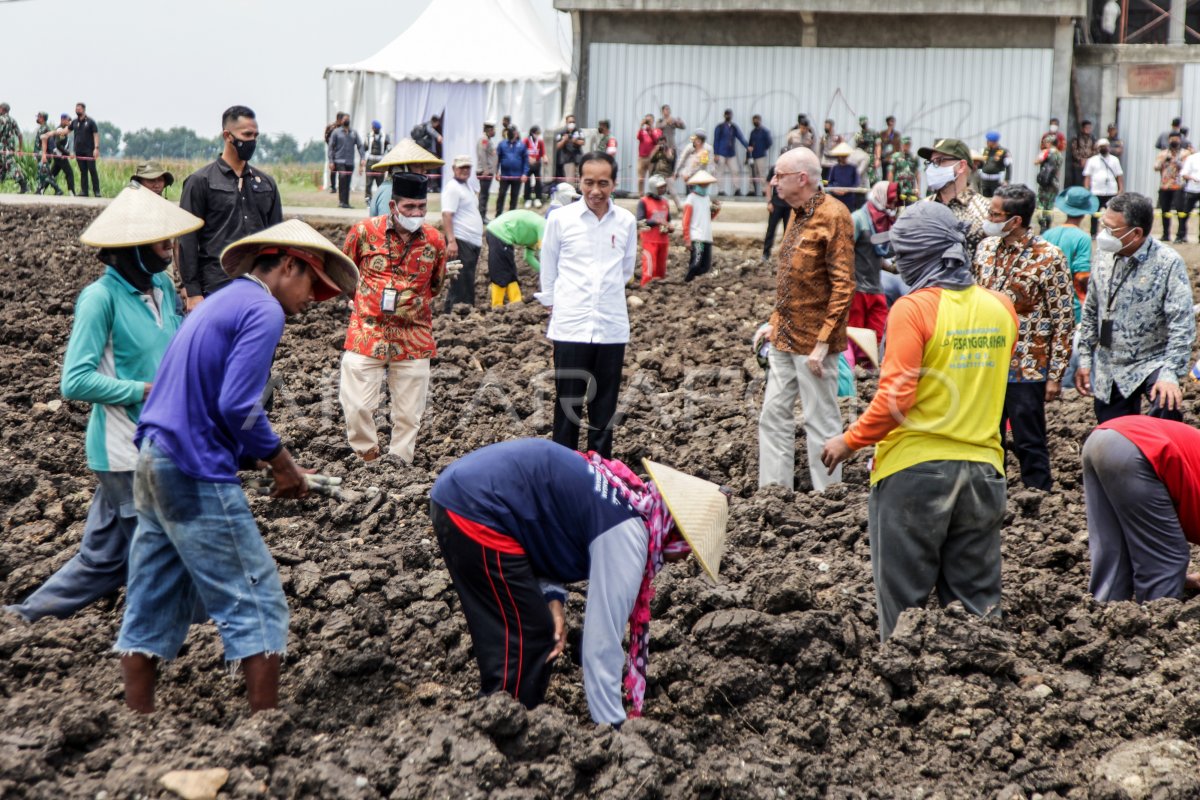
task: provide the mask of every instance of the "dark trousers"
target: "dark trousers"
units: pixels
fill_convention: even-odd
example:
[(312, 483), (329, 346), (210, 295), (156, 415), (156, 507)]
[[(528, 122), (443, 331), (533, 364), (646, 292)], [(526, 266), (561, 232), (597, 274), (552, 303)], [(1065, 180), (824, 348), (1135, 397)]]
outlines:
[(329, 171), (329, 193), (336, 193), (337, 180), (336, 167), (331, 163)]
[(868, 527), (871, 564), (876, 591), (881, 641), (888, 640), (903, 609), (923, 607), (935, 586), (942, 606), (958, 599), (968, 611), (981, 616), (999, 615), (1001, 596), (1001, 525), (1006, 511), (1006, 478), (990, 464), (959, 461), (932, 461), (920, 463), (883, 478), (872, 487), (868, 503)]
[(80, 172), (80, 196), (88, 196), (88, 179), (90, 175), (93, 196), (101, 197), (99, 178), (96, 163), (90, 152), (86, 158), (80, 158), (76, 161)]
[(1098, 234), (1100, 213), (1104, 210), (1115, 195), (1096, 195), (1099, 202), (1098, 211), (1091, 216), (1090, 231), (1093, 238)]
[(50, 174), (50, 180), (56, 184), (58, 174), (62, 173), (65, 177), (67, 188), (70, 193), (74, 194), (74, 172), (71, 168), (67, 157), (56, 157), (52, 159)]
[(365, 178), (365, 198), (369, 205), (373, 192), (374, 188), (382, 184), (384, 177), (383, 172), (376, 169), (373, 164), (369, 163), (366, 165)]
[[(1171, 221), (1183, 208), (1185, 200), (1185, 193), (1182, 189), (1176, 190), (1164, 190), (1160, 189), (1158, 195), (1158, 204), (1162, 220), (1162, 241), (1168, 241), (1171, 237)], [(1186, 218), (1181, 218), (1181, 236), (1186, 234)]]
[[(1116, 418), (1141, 414), (1143, 396), (1147, 396), (1158, 379), (1159, 371), (1155, 370), (1129, 397), (1124, 397), (1114, 382), (1108, 401), (1101, 401), (1099, 397), (1094, 397), (1094, 406), (1098, 425)], [(1157, 402), (1153, 402), (1146, 416), (1180, 422), (1184, 421), (1180, 410), (1168, 410), (1161, 407)]]
[(344, 205), (349, 205), (350, 191), (353, 174), (353, 163), (335, 162), (335, 169), (337, 173), (337, 183), (339, 199), (339, 204)]
[(990, 198), (994, 196), (995, 192), (999, 187), (1001, 181), (995, 180), (990, 180), (980, 179), (980, 194), (985, 197)]
[(486, 177), (479, 175), (477, 177), (480, 185), (479, 198), (479, 212), (485, 223), (488, 219), (487, 214), (487, 201), (493, 179), (491, 176)]
[(462, 263), (462, 269), (457, 277), (448, 288), (445, 309), (448, 313), (455, 304), (465, 304), (473, 306), (475, 300), (474, 293), (477, 266), (481, 250), (481, 246), (474, 245), (458, 239), (459, 259)]
[(598, 344), (554, 341), (553, 346), (556, 397), (554, 409), (552, 441), (574, 449), (579, 449), (579, 434), (585, 405), (588, 422), (587, 449), (596, 451), (606, 458), (611, 458), (614, 420), (621, 382), (625, 344)]
[(520, 176), (501, 176), (499, 183), (499, 192), (496, 203), (496, 210), (495, 214), (498, 218), (504, 212), (506, 194), (510, 198), (509, 207), (513, 211), (518, 208), (518, 200), (520, 189)]
[(1192, 212), (1200, 202), (1200, 193), (1186, 192), (1185, 190), (1180, 213), (1180, 229), (1178, 235), (1178, 240), (1182, 241), (1186, 240), (1188, 220)]
[(1073, 158), (1068, 157), (1065, 169), (1065, 187), (1079, 186), (1083, 186), (1083, 167), (1077, 164)]
[(507, 554), (480, 544), (459, 530), (444, 508), (431, 501), (430, 516), (438, 542), (465, 616), (480, 674), (482, 695), (506, 692), (530, 709), (544, 701), (551, 670), (546, 660), (554, 646), (554, 622), (528, 558), (522, 555)]
[(1006, 423), (1011, 422), (1013, 443), (1012, 448), (1019, 461), (1023, 483), (1029, 487), (1049, 491), (1051, 487), (1050, 462), (1046, 438), (1045, 405), (1045, 382), (1010, 382), (1007, 387), (1000, 425), (1001, 438), (1003, 442)]
[(689, 267), (684, 279), (686, 283), (710, 271), (712, 258), (712, 243), (693, 241), (690, 247)]
[(526, 202), (531, 201), (531, 196), (541, 201), (543, 194), (543, 180), (541, 176), (541, 166), (540, 164), (532, 168), (533, 172), (529, 175), (524, 187), (523, 198)]
[(765, 236), (763, 254), (764, 258), (769, 258), (772, 251), (778, 225), (782, 222), (785, 235), (791, 214), (791, 209), (786, 207), (781, 210), (772, 204)]

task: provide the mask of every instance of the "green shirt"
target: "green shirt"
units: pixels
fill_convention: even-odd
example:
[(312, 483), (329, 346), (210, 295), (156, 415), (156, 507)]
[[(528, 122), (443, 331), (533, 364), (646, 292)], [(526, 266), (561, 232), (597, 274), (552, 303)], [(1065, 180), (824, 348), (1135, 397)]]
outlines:
[(525, 260), (534, 270), (540, 270), (540, 264), (531, 251), (539, 249), (546, 225), (545, 218), (536, 212), (521, 209), (505, 212), (488, 223), (487, 230), (507, 245), (526, 247)]
[[(1061, 225), (1052, 228), (1040, 235), (1044, 240), (1059, 248), (1063, 254), (1073, 277), (1079, 273), (1090, 273), (1091, 269), (1092, 241), (1090, 236), (1082, 230), (1072, 225)], [(1074, 321), (1078, 325), (1081, 320), (1082, 306), (1077, 292), (1073, 291)]]
[(85, 440), (88, 465), (93, 471), (132, 471), (136, 465), (135, 432), (143, 402), (145, 384), (152, 382), (166, 348), (182, 321), (176, 311), (174, 288), (168, 275), (162, 272), (154, 276), (152, 293), (157, 312), (151, 306), (148, 296), (139, 292), (110, 266), (101, 277), (86, 287), (79, 295), (61, 377), (61, 392), (67, 399), (93, 403)]

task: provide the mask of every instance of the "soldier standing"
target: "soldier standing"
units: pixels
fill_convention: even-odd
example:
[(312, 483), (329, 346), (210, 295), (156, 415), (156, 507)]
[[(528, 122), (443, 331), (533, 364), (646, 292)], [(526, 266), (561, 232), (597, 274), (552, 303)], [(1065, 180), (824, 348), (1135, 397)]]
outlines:
[(1012, 160), (1008, 151), (999, 144), (1000, 136), (998, 132), (990, 131), (986, 135), (986, 145), (983, 155), (983, 162), (980, 172), (980, 186), (982, 195), (989, 198), (993, 196), (997, 188), (1010, 183), (1012, 178)]
[(46, 188), (53, 188), (58, 195), (62, 194), (61, 190), (53, 180), (51, 176), (51, 170), (43, 142), (45, 136), (53, 130), (47, 123), (48, 116), (46, 112), (38, 112), (36, 119), (38, 125), (35, 136), (35, 146), (41, 154), (39, 158), (37, 171), (38, 183), (35, 194), (43, 194)]
[(10, 106), (6, 103), (0, 103), (0, 183), (11, 176), (19, 185), (21, 195), (29, 191), (28, 184), (23, 172), (17, 162), (16, 154), (23, 148), (23, 138), (19, 127), (10, 115)]
[(891, 155), (888, 161), (888, 180), (898, 184), (899, 200), (902, 207), (918, 201), (918, 179), (917, 175), (918, 163), (917, 159), (911, 151), (911, 138), (905, 135), (901, 140), (900, 149)]
[[(58, 190), (57, 177), (60, 172), (65, 175), (68, 193), (74, 196), (74, 173), (69, 164), (70, 154), (70, 116), (64, 112), (60, 117), (60, 128), (42, 133), (39, 138), (39, 145), (42, 163), (49, 161), (48, 185)], [(39, 193), (42, 188), (39, 184)]]
[(868, 116), (860, 116), (858, 120), (860, 127), (860, 132), (855, 135), (854, 145), (868, 155), (867, 165), (865, 169), (865, 180), (867, 186), (873, 186), (876, 181), (880, 165), (879, 144), (879, 136), (877, 132), (870, 130)]

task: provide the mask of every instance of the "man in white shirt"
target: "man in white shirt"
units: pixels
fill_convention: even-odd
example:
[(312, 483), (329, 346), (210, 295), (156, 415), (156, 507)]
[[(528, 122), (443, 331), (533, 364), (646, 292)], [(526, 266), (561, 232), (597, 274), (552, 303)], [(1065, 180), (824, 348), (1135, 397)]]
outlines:
[(552, 441), (577, 450), (584, 405), (588, 420), (587, 448), (611, 459), (613, 438), (612, 421), (616, 411), (629, 326), (624, 287), (634, 274), (638, 227), (634, 214), (611, 203), (616, 165), (612, 155), (596, 152), (585, 154), (580, 164), (580, 190), (585, 202), (565, 206), (548, 218), (542, 248), (539, 301), (552, 310), (547, 335), (552, 340), (556, 395)]
[(1181, 240), (1186, 241), (1187, 222), (1192, 211), (1200, 201), (1200, 151), (1187, 157), (1184, 161), (1180, 176), (1185, 182), (1184, 189), (1185, 193), (1182, 216), (1179, 217), (1180, 223), (1179, 236)]
[(446, 256), (449, 261), (459, 260), (463, 264), (460, 273), (449, 285), (445, 308), (448, 313), (455, 304), (474, 305), (475, 274), (483, 240), (483, 222), (478, 206), (478, 198), (468, 185), (472, 164), (470, 155), (458, 155), (452, 161), (454, 180), (448, 183), (443, 190), (441, 200), (443, 228), (447, 247)]
[[(1110, 143), (1108, 139), (1101, 139), (1096, 142), (1098, 152), (1086, 161), (1083, 174), (1084, 187), (1093, 193), (1099, 200), (1099, 208), (1102, 212), (1111, 199), (1124, 191), (1123, 169), (1118, 158), (1110, 153)], [(1092, 238), (1096, 236), (1099, 224), (1099, 213), (1092, 214), (1091, 227)]]

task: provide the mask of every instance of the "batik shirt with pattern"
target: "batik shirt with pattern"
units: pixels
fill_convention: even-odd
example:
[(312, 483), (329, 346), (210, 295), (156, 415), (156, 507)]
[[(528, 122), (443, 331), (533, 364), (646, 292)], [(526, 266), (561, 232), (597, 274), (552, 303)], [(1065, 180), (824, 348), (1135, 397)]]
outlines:
[(1160, 151), (1158, 158), (1160, 169), (1160, 191), (1174, 191), (1183, 188), (1184, 183), (1181, 175), (1183, 163), (1190, 152), (1181, 148), (1174, 153), (1169, 150)]
[[(1080, 367), (1092, 369), (1091, 381), (1094, 396), (1108, 402), (1114, 384), (1123, 397), (1131, 397), (1152, 372), (1159, 371), (1159, 380), (1176, 384), (1188, 371), (1196, 330), (1193, 295), (1185, 262), (1171, 247), (1149, 237), (1132, 256), (1125, 258), (1101, 252), (1093, 262), (1080, 325)], [(1099, 347), (1100, 326), (1106, 318), (1113, 322), (1111, 347)]]
[(1015, 244), (1008, 244), (1000, 237), (985, 238), (979, 245), (975, 260), (979, 284), (985, 288), (1005, 294), (1012, 302), (1018, 318), (1018, 336), (1010, 363), (1009, 382), (1061, 381), (1069, 361), (1074, 322), (1072, 284), (1069, 269), (1060, 250), (1036, 235), (1028, 233)]
[[(435, 358), (437, 350), (432, 329), (432, 302), (445, 282), (445, 245), (440, 233), (430, 225), (424, 225), (404, 243), (391, 225), (387, 215), (365, 219), (352, 227), (342, 251), (357, 264), (360, 277), (344, 349), (369, 357), (387, 361)], [(392, 295), (388, 290), (394, 290), (394, 314), (383, 310), (385, 295)]]
[[(970, 188), (966, 188), (945, 204), (957, 218), (968, 226), (965, 236), (965, 245), (968, 257), (972, 260), (973, 270), (977, 277), (978, 272), (975, 268), (975, 256), (978, 245), (986, 236), (982, 225), (987, 221), (990, 211), (991, 201)], [(938, 202), (936, 193), (925, 199), (929, 202)]]

